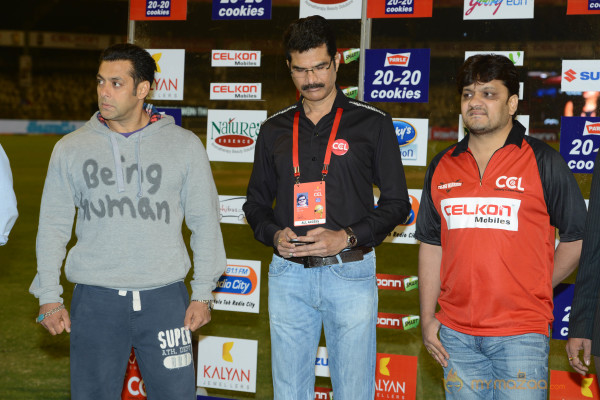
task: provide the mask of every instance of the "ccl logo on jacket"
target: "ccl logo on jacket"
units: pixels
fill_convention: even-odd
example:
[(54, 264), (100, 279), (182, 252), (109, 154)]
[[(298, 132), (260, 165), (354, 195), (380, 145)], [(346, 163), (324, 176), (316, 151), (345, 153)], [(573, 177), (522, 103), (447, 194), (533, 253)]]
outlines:
[(522, 177), (515, 177), (499, 176), (496, 181), (496, 187), (500, 189), (514, 191), (524, 192), (524, 189), (522, 185)]

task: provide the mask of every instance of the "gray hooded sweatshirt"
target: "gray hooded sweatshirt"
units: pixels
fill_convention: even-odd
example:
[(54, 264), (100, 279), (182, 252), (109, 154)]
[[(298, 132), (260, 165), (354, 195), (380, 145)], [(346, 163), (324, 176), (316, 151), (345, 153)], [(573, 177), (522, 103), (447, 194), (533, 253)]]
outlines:
[(57, 142), (52, 153), (42, 197), (36, 248), (38, 270), (30, 288), (41, 304), (61, 302), (62, 287), (59, 279), (67, 244), (71, 237), (73, 220), (76, 214), (76, 244), (69, 251), (65, 266), (65, 275), (70, 282), (123, 290), (147, 290), (184, 280), (192, 265), (182, 235), (183, 218), (192, 233), (190, 243), (193, 252), (194, 270), (192, 283), (192, 300), (206, 300), (214, 298), (211, 293), (227, 265), (219, 220), (219, 202), (207, 155), (201, 141), (195, 134), (176, 125), (172, 117), (166, 116), (127, 138), (103, 125), (95, 114), (83, 127), (67, 135)]

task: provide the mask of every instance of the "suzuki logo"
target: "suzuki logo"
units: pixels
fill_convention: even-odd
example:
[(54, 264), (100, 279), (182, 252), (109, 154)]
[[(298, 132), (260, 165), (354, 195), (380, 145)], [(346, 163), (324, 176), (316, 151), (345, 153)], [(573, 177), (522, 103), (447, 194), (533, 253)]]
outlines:
[(569, 70), (565, 72), (565, 78), (568, 82), (572, 82), (573, 80), (577, 79), (577, 74), (574, 70), (570, 69)]

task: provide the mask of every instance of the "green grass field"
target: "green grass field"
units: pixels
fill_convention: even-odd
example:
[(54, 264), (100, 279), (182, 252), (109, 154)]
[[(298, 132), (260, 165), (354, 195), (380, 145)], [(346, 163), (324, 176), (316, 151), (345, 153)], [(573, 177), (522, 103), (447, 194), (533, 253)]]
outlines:
[[(36, 270), (35, 243), (41, 195), (48, 162), (54, 144), (61, 136), (0, 136), (0, 141), (11, 161), (20, 215), (6, 246), (0, 248), (0, 319), (2, 323), (0, 334), (0, 400), (69, 400), (69, 343), (67, 334), (52, 337), (41, 327), (33, 323), (38, 311), (38, 301), (27, 292)], [(262, 264), (261, 307), (259, 314), (252, 314), (222, 311), (214, 311), (212, 323), (200, 330), (200, 334), (258, 340), (258, 370), (256, 394), (210, 390), (209, 395), (239, 399), (272, 399), (270, 363), (270, 349), (267, 307), (267, 272), (272, 250), (255, 241), (250, 226), (221, 224), (228, 258), (260, 260)], [(431, 359), (422, 345), (420, 328), (406, 331), (378, 329), (378, 352), (418, 356), (417, 399), (443, 399), (442, 370)], [(417, 245), (383, 243), (377, 249), (377, 265), (379, 273), (417, 275)], [(244, 195), (252, 164), (224, 163), (212, 163), (213, 174), (220, 195)], [(418, 291), (402, 292), (381, 290), (379, 311), (406, 314), (418, 314)], [(565, 341), (551, 340), (550, 369), (569, 370), (564, 348)], [(409, 188), (421, 189), (425, 167), (405, 167)], [(583, 195), (588, 198), (591, 176), (578, 176)], [(429, 144), (429, 160), (449, 142), (434, 142)], [(64, 281), (66, 302), (69, 306), (72, 285)], [(331, 387), (327, 378), (317, 378), (317, 385)], [(573, 275), (566, 282), (574, 282)]]

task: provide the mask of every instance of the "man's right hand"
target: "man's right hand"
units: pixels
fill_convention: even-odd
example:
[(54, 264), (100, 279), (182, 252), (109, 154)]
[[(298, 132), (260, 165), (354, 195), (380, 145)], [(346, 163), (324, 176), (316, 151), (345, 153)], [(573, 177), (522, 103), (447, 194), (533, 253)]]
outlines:
[[(584, 338), (569, 338), (567, 341), (566, 350), (569, 361), (570, 364), (575, 371), (582, 375), (586, 375), (588, 368), (587, 368), (590, 364), (591, 354), (592, 340)], [(579, 358), (579, 350), (583, 350), (583, 363)]]
[[(68, 311), (64, 308), (44, 318), (40, 324), (50, 332), (50, 334), (54, 335), (61, 334), (65, 329), (67, 333), (70, 333), (71, 323)], [(45, 314), (47, 312), (61, 305), (61, 303), (47, 303), (40, 306), (39, 315)]]
[(421, 321), (423, 342), (430, 355), (442, 366), (447, 368), (449, 356), (438, 337), (438, 334), (441, 324), (435, 317), (429, 318), (431, 319)]
[(277, 250), (280, 256), (286, 258), (293, 257), (295, 252), (296, 248), (295, 244), (289, 242), (290, 239), (296, 239), (297, 235), (288, 227), (287, 227), (282, 230), (277, 231), (274, 236), (274, 246)]

